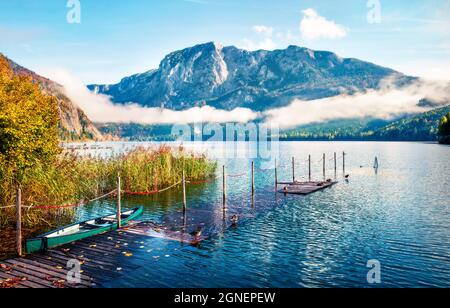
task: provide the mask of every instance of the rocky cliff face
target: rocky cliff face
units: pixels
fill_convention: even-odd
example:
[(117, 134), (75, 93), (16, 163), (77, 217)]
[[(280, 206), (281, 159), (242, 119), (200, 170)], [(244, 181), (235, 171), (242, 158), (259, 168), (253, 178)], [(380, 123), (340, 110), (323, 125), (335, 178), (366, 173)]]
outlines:
[(29, 70), (8, 59), (11, 67), (15, 74), (20, 75), (30, 76), (34, 82), (38, 83), (44, 92), (57, 98), (60, 116), (60, 136), (62, 140), (67, 141), (92, 140), (102, 140), (102, 135), (81, 109), (66, 96), (64, 88), (60, 85)]
[(378, 88), (384, 78), (393, 76), (398, 84), (408, 83), (412, 79), (393, 70), (355, 59), (344, 59), (331, 52), (312, 50), (295, 46), (291, 46), (283, 50), (250, 52), (233, 47), (223, 47), (214, 43), (207, 43), (172, 53), (165, 57), (158, 69), (124, 78), (120, 83), (113, 85), (92, 85), (88, 87), (93, 91), (111, 96), (114, 102), (119, 103), (135, 102), (144, 106), (161, 107), (177, 110), (187, 109), (196, 106), (209, 105), (220, 109), (231, 110), (237, 107), (246, 107), (259, 111), (287, 105), (295, 98), (309, 100), (369, 89)]

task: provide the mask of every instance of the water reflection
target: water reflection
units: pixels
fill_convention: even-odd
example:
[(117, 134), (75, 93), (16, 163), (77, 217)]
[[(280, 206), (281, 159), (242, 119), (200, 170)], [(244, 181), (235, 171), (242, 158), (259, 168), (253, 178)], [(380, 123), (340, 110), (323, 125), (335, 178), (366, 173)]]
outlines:
[[(325, 152), (330, 159), (336, 153), (347, 152), (345, 173), (339, 153), (336, 172), (333, 162), (326, 164), (326, 178), (335, 177), (340, 183), (333, 188), (304, 197), (275, 194), (273, 165), (268, 167), (266, 162), (255, 160), (255, 169), (273, 168), (256, 174), (255, 182), (256, 192), (252, 199), (251, 170), (252, 159), (219, 159), (219, 165), (226, 164), (229, 174), (248, 172), (246, 176), (228, 180), (227, 212), (223, 211), (222, 182), (187, 187), (187, 212), (183, 214), (182, 189), (177, 189), (160, 195), (143, 197), (126, 197), (123, 201), (125, 209), (144, 204), (145, 212), (143, 219), (173, 226), (191, 232), (201, 224), (209, 238), (197, 247), (158, 239), (148, 239), (146, 245), (152, 249), (151, 254), (143, 250), (143, 266), (129, 277), (109, 282), (108, 286), (185, 287), (317, 287), (322, 286), (367, 287), (367, 260), (376, 259), (382, 263), (382, 287), (409, 286), (450, 286), (450, 202), (450, 166), (448, 162), (450, 148), (433, 144), (407, 143), (281, 143), (278, 174), (280, 181), (292, 180), (291, 159), (296, 156), (296, 180), (309, 180), (308, 154), (312, 157), (311, 171), (313, 180), (323, 178), (323, 164), (319, 162)], [(98, 202), (79, 211), (79, 217), (89, 217), (114, 211), (115, 199)], [(231, 227), (230, 217), (239, 215), (239, 222), (236, 228)], [(379, 168), (374, 168), (374, 157), (379, 160)], [(111, 144), (115, 151), (125, 145)], [(184, 145), (196, 149), (206, 145)]]

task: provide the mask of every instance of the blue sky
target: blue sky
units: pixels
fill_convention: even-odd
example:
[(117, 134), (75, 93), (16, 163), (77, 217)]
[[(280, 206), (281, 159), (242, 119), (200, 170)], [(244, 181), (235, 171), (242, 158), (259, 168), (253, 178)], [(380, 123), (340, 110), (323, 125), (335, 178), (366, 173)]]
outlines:
[[(381, 0), (381, 23), (369, 23), (367, 17), (369, 11), (368, 0), (319, 1), (303, 0), (113, 0), (81, 0), (81, 24), (71, 24), (67, 22), (67, 0), (0, 0), (0, 51), (18, 63), (41, 73), (56, 68), (68, 70), (86, 83), (112, 83), (125, 76), (157, 67), (161, 59), (169, 52), (209, 41), (246, 48), (284, 48), (289, 45), (296, 45), (335, 52), (344, 57), (354, 57), (397, 69), (410, 74), (436, 76), (449, 75), (450, 67), (450, 0)], [(313, 19), (302, 28), (301, 21), (308, 17)], [(317, 25), (324, 25), (326, 29), (316, 33)]]

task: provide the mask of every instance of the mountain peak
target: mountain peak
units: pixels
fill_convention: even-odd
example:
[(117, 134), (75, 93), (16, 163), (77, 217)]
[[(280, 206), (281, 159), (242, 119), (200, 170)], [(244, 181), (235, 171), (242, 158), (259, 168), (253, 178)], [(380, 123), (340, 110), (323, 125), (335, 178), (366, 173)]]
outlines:
[(91, 90), (96, 89), (101, 93), (111, 96), (114, 102), (119, 103), (133, 102), (152, 107), (164, 107), (177, 110), (181, 110), (199, 106), (208, 105), (221, 109), (231, 110), (237, 107), (247, 107), (258, 111), (287, 105), (294, 99), (301, 99), (305, 100), (322, 98), (347, 93), (379, 88), (383, 79), (393, 75), (408, 82), (409, 78), (393, 70), (355, 59), (343, 59), (330, 51), (316, 51), (303, 47), (292, 45), (284, 49), (269, 51), (248, 51), (232, 46), (224, 47), (214, 41), (173, 52), (163, 59), (158, 69), (149, 74), (132, 76), (115, 85), (88, 86)]

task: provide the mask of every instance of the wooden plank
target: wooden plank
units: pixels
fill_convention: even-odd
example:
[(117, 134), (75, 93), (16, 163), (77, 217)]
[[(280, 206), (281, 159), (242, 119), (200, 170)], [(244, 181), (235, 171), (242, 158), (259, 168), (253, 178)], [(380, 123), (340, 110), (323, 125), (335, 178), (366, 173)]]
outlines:
[(306, 182), (302, 183), (291, 183), (286, 186), (281, 190), (279, 190), (279, 193), (288, 194), (304, 195), (308, 195), (331, 187), (337, 184), (337, 182)]
[[(113, 264), (104, 262), (104, 259), (102, 259), (102, 261), (95, 259), (89, 257), (83, 256), (83, 258), (79, 258), (79, 256), (75, 255), (69, 255), (68, 257), (71, 259), (77, 260), (81, 263), (84, 263), (81, 265), (86, 265), (88, 264), (94, 266), (113, 266)], [(51, 256), (59, 257), (68, 256), (66, 254), (58, 251), (52, 251), (48, 253)]]
[[(23, 281), (18, 282), (19, 285), (22, 285), (31, 288), (43, 288), (43, 286), (27, 280)], [(0, 272), (0, 279), (5, 280), (10, 279), (14, 280), (21, 277), (18, 277), (11, 274), (4, 272)], [(27, 277), (21, 276), (22, 277), (26, 278)]]
[(66, 277), (66, 273), (61, 269), (58, 269), (53, 266), (43, 263), (38, 262), (27, 258), (22, 258), (20, 259), (10, 260), (7, 262), (14, 264), (23, 264), (23, 266), (26, 266), (47, 275), (61, 278), (61, 279)]
[[(116, 269), (117, 257), (122, 256), (122, 253), (126, 251), (127, 252), (131, 252), (131, 253), (140, 251), (141, 250), (130, 245), (128, 246), (122, 246), (119, 248), (115, 249), (115, 254), (111, 254), (111, 253), (107, 256), (104, 255), (104, 253), (97, 251), (91, 250), (87, 250), (88, 248), (79, 251), (79, 253), (83, 254), (86, 258), (86, 256), (90, 256), (92, 259), (97, 258), (102, 258), (112, 260), (114, 265), (114, 269), (115, 267)], [(134, 259), (145, 261), (147, 259), (139, 257), (135, 256)], [(73, 251), (78, 251), (76, 250), (80, 248), (74, 248)]]
[[(97, 273), (101, 270), (103, 276), (108, 276), (111, 278), (116, 278), (115, 272), (112, 271), (102, 266), (93, 266), (87, 263), (83, 264), (84, 271), (90, 276), (94, 276), (95, 278)], [(47, 264), (52, 263), (48, 261), (61, 262), (61, 259), (53, 255), (51, 261), (44, 257), (44, 258), (38, 256), (37, 258), (41, 258), (40, 261)], [(55, 267), (60, 266), (64, 267), (65, 269), (66, 263), (65, 265), (63, 261), (62, 263), (56, 263)]]
[[(9, 260), (8, 263), (14, 265), (23, 267), (35, 271), (39, 275), (43, 275), (59, 279), (66, 279), (68, 273), (57, 272), (50, 266), (40, 263), (26, 259), (19, 260)], [(92, 285), (92, 278), (91, 278), (82, 274), (81, 275), (82, 282), (80, 284), (88, 287)]]
[(52, 281), (47, 280), (48, 276), (45, 275), (37, 271), (31, 270), (27, 268), (20, 266), (15, 266), (12, 274), (16, 275), (15, 276), (19, 275), (23, 277), (26, 277), (28, 281), (34, 282), (46, 288), (56, 288), (56, 287), (52, 282)]
[[(82, 262), (81, 269), (81, 280), (80, 284), (64, 286), (67, 287), (80, 288), (95, 287), (108, 280), (117, 278), (128, 272), (140, 268), (148, 259), (145, 255), (138, 253), (146, 250), (141, 247), (150, 238), (145, 232), (150, 226), (144, 223), (137, 223), (118, 231), (109, 232), (97, 236), (51, 249), (45, 252), (30, 255), (26, 257), (6, 260), (5, 264), (11, 267), (11, 272), (1, 274), (0, 278), (11, 279), (23, 277), (27, 279), (16, 286), (18, 288), (57, 288), (53, 281), (66, 280), (68, 271), (66, 267), (69, 260), (78, 260)], [(124, 251), (134, 254), (131, 258), (123, 255)], [(120, 267), (120, 272), (116, 269)]]
[[(67, 274), (67, 270), (65, 268), (66, 264), (62, 263), (58, 260), (55, 260), (55, 258), (48, 259), (48, 257), (42, 256), (32, 256), (27, 259), (31, 259), (39, 264), (38, 266), (44, 266), (44, 265), (48, 268), (52, 269), (53, 271), (58, 273), (61, 278), (61, 279), (65, 279)], [(90, 278), (91, 276), (89, 272), (89, 271), (86, 271), (86, 273)]]

